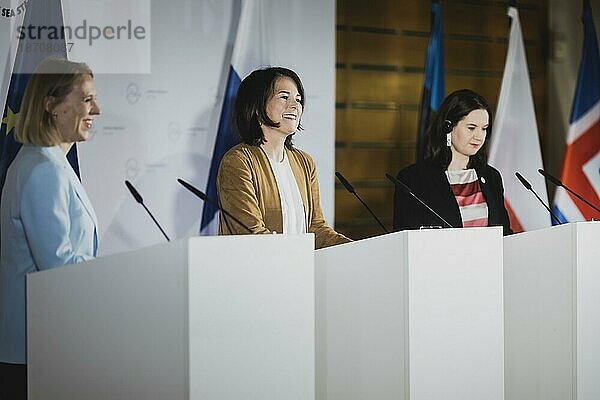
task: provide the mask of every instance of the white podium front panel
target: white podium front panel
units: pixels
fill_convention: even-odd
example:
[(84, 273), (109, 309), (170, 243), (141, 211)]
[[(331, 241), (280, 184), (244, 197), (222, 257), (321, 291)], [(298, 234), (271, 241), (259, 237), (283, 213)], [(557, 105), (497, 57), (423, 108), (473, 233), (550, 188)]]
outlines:
[[(240, 240), (248, 235), (233, 239), (216, 254), (218, 262), (213, 265), (206, 263), (206, 250), (190, 253), (189, 283), (190, 287), (189, 318), (190, 346), (190, 386), (192, 399), (314, 399), (314, 341), (315, 319), (314, 272), (314, 244), (312, 235), (285, 236), (281, 235), (254, 235), (254, 240)], [(258, 236), (268, 236), (272, 238), (264, 240)], [(213, 242), (224, 237), (212, 237)]]
[(200, 237), (97, 259), (89, 262), (32, 274), (28, 278), (28, 381), (30, 399), (170, 399), (314, 399), (314, 276), (313, 235), (248, 235), (246, 236)]
[(600, 222), (586, 222), (565, 225), (513, 235), (504, 239), (506, 336), (505, 350), (507, 400), (528, 399), (553, 400), (595, 400), (600, 398)]
[(317, 398), (330, 400), (369, 399), (481, 399), (501, 400), (504, 396), (503, 367), (502, 233), (500, 228), (471, 228), (465, 229), (406, 231), (316, 251), (317, 296)]

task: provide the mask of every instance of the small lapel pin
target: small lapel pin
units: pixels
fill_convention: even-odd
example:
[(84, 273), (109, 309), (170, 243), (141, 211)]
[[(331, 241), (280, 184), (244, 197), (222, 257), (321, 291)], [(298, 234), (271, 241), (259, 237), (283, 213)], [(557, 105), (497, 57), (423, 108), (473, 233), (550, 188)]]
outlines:
[(480, 179), (482, 183), (486, 183), (486, 179), (483, 177), (480, 178)]

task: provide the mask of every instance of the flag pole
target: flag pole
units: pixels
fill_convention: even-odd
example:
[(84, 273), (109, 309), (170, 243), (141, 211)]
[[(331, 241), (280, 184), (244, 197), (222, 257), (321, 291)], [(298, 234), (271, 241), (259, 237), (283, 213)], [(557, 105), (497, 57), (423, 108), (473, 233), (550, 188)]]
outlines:
[(585, 10), (591, 7), (590, 0), (584, 0), (582, 1), (583, 5), (583, 10)]

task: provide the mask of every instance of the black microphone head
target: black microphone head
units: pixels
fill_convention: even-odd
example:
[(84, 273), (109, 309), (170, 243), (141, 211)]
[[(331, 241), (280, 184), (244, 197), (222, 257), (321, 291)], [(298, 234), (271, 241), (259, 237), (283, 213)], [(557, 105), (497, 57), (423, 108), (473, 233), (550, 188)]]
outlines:
[(394, 187), (399, 187), (404, 191), (414, 196), (414, 195), (409, 187), (404, 183), (397, 178), (393, 176), (388, 173), (385, 173), (386, 177), (396, 186)]
[(552, 175), (548, 173), (542, 169), (538, 169), (538, 172), (548, 180), (552, 183), (557, 186), (563, 186), (562, 181)]
[(355, 193), (355, 191), (353, 187), (344, 177), (341, 173), (336, 171), (335, 174), (338, 179), (349, 193)]
[(391, 181), (395, 186), (399, 186), (404, 189), (407, 190), (408, 188), (405, 184), (395, 177), (391, 175), (388, 173), (384, 174), (386, 175), (387, 179)]
[(532, 190), (532, 186), (531, 185), (519, 172), (515, 172), (515, 175), (527, 190)]
[(143, 200), (141, 195), (139, 193), (128, 180), (125, 180), (125, 183), (130, 192), (134, 198), (138, 203), (143, 204)]
[(177, 180), (180, 184), (193, 193), (203, 200), (203, 201), (207, 201), (207, 196), (201, 191), (192, 185), (183, 180), (179, 178)]

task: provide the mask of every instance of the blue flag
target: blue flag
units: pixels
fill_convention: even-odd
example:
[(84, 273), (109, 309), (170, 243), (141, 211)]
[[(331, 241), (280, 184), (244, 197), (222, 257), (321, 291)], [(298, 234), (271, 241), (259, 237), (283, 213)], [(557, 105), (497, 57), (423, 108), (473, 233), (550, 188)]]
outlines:
[(432, 19), (430, 40), (428, 45), (425, 63), (425, 72), (424, 85), (422, 94), (417, 139), (417, 152), (416, 157), (418, 161), (422, 160), (424, 155), (426, 143), (426, 132), (431, 121), (435, 113), (439, 108), (444, 99), (445, 93), (445, 78), (444, 55), (443, 38), (442, 15), (442, 8), (440, 2), (433, 0), (431, 6), (431, 13)]
[[(217, 199), (216, 179), (220, 163), (225, 153), (240, 141), (234, 133), (232, 115), (233, 107), (236, 95), (241, 82), (241, 78), (232, 65), (229, 71), (219, 123), (215, 145), (212, 158), (206, 190), (207, 196), (211, 199)], [(205, 201), (203, 209), (200, 232), (201, 234), (212, 235), (216, 234), (216, 220), (218, 208)]]
[[(22, 145), (14, 140), (14, 127), (19, 111), (23, 95), (31, 74), (37, 65), (44, 59), (50, 56), (55, 56), (66, 58), (66, 44), (64, 39), (49, 39), (47, 33), (53, 26), (60, 32), (63, 26), (62, 7), (61, 0), (30, 0), (27, 4), (22, 26), (25, 28), (12, 33), (14, 40), (18, 40), (17, 49), (13, 67), (0, 130), (0, 192), (4, 183), (8, 167), (12, 162), (21, 146)], [(73, 146), (68, 155), (68, 159), (79, 177), (79, 173), (76, 146)], [(42, 31), (38, 31), (38, 27), (48, 28)], [(45, 32), (39, 36), (39, 32)]]

